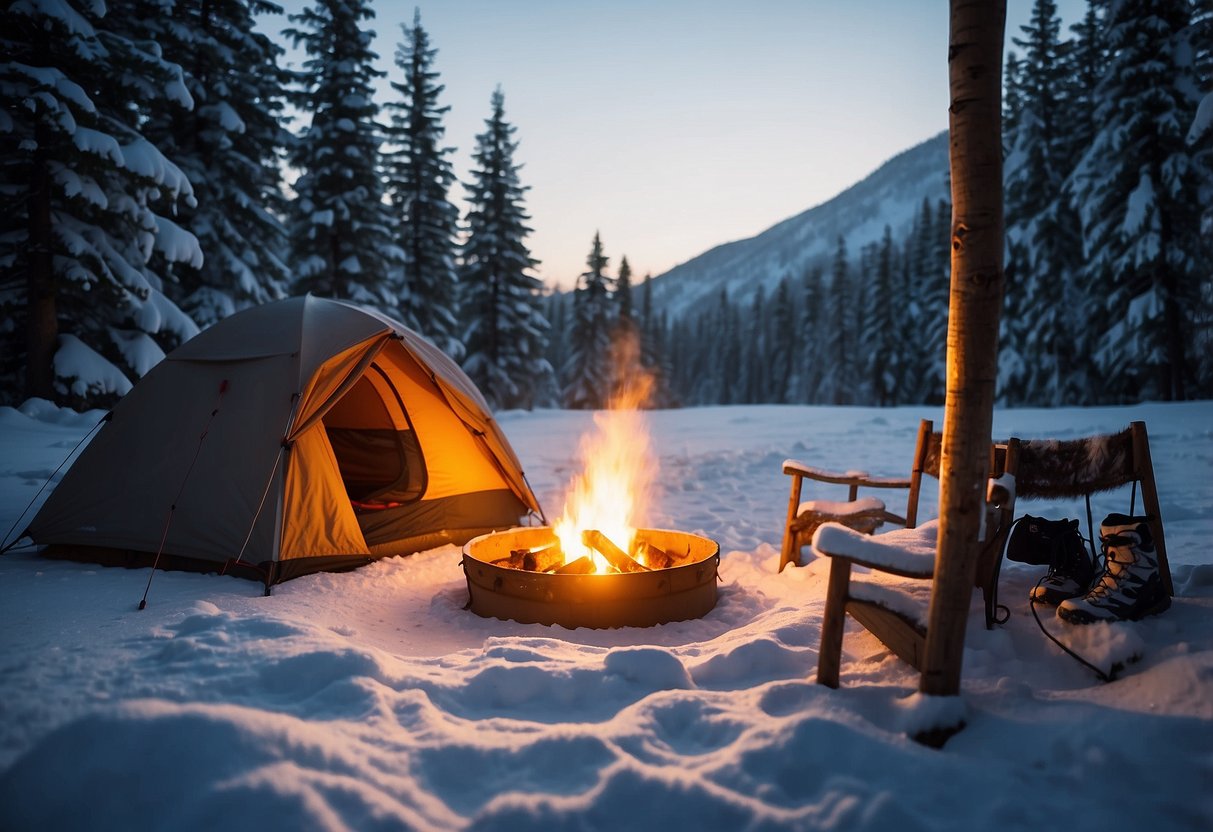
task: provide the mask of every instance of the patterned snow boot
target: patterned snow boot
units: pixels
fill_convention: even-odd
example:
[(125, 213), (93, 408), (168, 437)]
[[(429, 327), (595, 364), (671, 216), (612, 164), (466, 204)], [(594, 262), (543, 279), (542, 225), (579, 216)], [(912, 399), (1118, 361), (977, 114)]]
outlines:
[(1170, 606), (1172, 600), (1162, 584), (1155, 547), (1146, 517), (1111, 514), (1101, 523), (1100, 534), (1105, 563), (1103, 571), (1085, 596), (1062, 600), (1056, 613), (1062, 620), (1075, 624), (1086, 624), (1101, 621), (1135, 620), (1164, 611)]
[(1052, 558), (1047, 575), (1031, 590), (1030, 597), (1034, 601), (1055, 606), (1067, 599), (1085, 595), (1094, 582), (1096, 575), (1095, 560), (1078, 530), (1078, 520), (1065, 522), (1064, 528), (1052, 542)]

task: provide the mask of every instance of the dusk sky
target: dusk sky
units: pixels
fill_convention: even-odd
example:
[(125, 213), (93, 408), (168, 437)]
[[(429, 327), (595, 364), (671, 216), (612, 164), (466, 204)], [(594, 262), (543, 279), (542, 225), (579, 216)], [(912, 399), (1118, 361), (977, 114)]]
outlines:
[[(442, 0), (420, 4), (422, 23), (438, 53), (434, 65), (445, 85), (446, 135), (457, 177), (466, 179), (475, 135), (483, 130), (492, 91), (499, 83), (505, 93), (506, 119), (515, 125), (533, 235), (528, 239), (541, 276), (548, 285), (569, 288), (584, 269), (594, 232), (600, 232), (612, 275), (625, 254), (638, 281), (647, 273), (656, 275), (723, 242), (744, 238), (829, 199), (863, 178), (892, 156), (948, 128), (948, 3), (943, 0), (754, 0), (743, 3), (714, 0)], [(411, 23), (415, 3), (378, 1), (372, 23), (380, 67), (400, 77), (392, 62), (403, 23)], [(1007, 42), (1030, 17), (1031, 0), (1009, 0)], [(1082, 0), (1059, 0), (1066, 27), (1081, 17), (1086, 5)], [(277, 35), (279, 18), (265, 18), (266, 30)], [(462, 210), (463, 188), (456, 184), (451, 195)], [(294, 0), (283, 4), (290, 13), (308, 4)], [(385, 78), (378, 101), (390, 100)]]

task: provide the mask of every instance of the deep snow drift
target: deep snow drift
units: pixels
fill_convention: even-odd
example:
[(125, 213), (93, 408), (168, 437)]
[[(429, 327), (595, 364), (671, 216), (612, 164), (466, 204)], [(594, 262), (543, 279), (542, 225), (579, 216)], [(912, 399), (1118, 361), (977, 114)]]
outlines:
[[(920, 417), (943, 418), (932, 408), (721, 407), (650, 413), (654, 449), (660, 456), (657, 505), (645, 525), (697, 531), (721, 542), (720, 602), (707, 618), (646, 629), (574, 630), (483, 619), (463, 610), (467, 593), (455, 546), (380, 562), (351, 573), (308, 576), (280, 586), (266, 599), (259, 585), (233, 578), (158, 572), (145, 611), (135, 611), (149, 573), (46, 560), (21, 549), (0, 557), (0, 827), (7, 829), (369, 829), (668, 828), (763, 829), (1210, 829), (1213, 815), (1213, 402), (1114, 408), (998, 412), (995, 435), (1063, 438), (1121, 429), (1133, 418), (1148, 422), (1177, 596), (1168, 613), (1134, 624), (1091, 627), (1065, 636), (1086, 655), (1109, 662), (1140, 654), (1117, 681), (1106, 685), (1043, 638), (1028, 610), (1026, 595), (1042, 569), (1006, 564), (1000, 594), (1012, 613), (1007, 626), (985, 632), (975, 594), (965, 657), (963, 702), (969, 726), (938, 752), (904, 737), (935, 705), (915, 695), (915, 674), (849, 621), (840, 691), (813, 683), (827, 568), (820, 561), (776, 574), (788, 485), (779, 464), (790, 456), (824, 467), (904, 474)], [(60, 461), (100, 416), (29, 406), (0, 412), (0, 530), (7, 529)], [(588, 412), (503, 413), (500, 417), (549, 516), (558, 515)], [(1082, 504), (1032, 502), (1019, 510), (1051, 517), (1086, 515)], [(1095, 519), (1127, 508), (1128, 490), (1095, 500)], [(115, 487), (138, 472), (114, 471)], [(1050, 615), (1044, 623), (1058, 633), (1067, 627)]]

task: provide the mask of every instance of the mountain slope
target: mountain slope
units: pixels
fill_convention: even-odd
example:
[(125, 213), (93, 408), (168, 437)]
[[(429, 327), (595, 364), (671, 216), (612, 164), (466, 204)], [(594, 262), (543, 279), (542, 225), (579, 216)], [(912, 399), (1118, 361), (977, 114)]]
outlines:
[(652, 279), (653, 305), (676, 319), (716, 298), (723, 288), (735, 302), (752, 296), (760, 284), (765, 287), (768, 297), (784, 276), (798, 280), (813, 263), (826, 263), (834, 254), (839, 236), (844, 236), (853, 262), (862, 246), (879, 240), (887, 223), (898, 240), (908, 231), (925, 196), (934, 204), (940, 199), (950, 199), (947, 131), (891, 158), (871, 175), (829, 201), (782, 222), (756, 236), (718, 246)]

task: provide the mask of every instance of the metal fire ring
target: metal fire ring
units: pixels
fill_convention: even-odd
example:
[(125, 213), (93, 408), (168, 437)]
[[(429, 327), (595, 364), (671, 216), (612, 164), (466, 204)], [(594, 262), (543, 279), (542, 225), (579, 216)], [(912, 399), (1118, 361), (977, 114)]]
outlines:
[(468, 542), (463, 549), (463, 563), (470, 598), (468, 608), (478, 615), (525, 623), (557, 624), (569, 628), (645, 627), (670, 622), (699, 618), (711, 611), (716, 604), (719, 545), (711, 539), (680, 531), (644, 529), (637, 533), (664, 550), (685, 553), (690, 562), (667, 568), (641, 572), (579, 575), (524, 571), (491, 563), (519, 549), (539, 547), (556, 539), (551, 527), (527, 527), (485, 534)]

